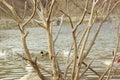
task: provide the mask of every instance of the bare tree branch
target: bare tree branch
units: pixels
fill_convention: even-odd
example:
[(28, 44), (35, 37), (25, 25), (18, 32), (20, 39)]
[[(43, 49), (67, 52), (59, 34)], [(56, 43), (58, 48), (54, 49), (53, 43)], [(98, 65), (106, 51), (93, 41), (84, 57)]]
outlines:
[[(46, 27), (46, 22), (47, 24), (46, 19), (44, 15), (44, 13), (41, 7), (41, 10), (37, 9), (36, 11), (38, 15), (39, 18), (40, 16), (40, 19), (44, 27)], [(40, 23), (39, 22), (39, 24), (40, 24)]]
[(24, 20), (26, 15), (27, 5), (27, 1), (25, 1), (24, 12), (22, 18), (22, 20)]
[(56, 40), (57, 40), (60, 33), (62, 27), (63, 19), (64, 15), (63, 14), (60, 18), (60, 20), (59, 29), (55, 38), (53, 44), (55, 44)]
[(78, 62), (78, 67), (76, 71), (75, 80), (79, 78), (79, 73), (82, 61), (82, 58), (84, 54), (83, 53), (85, 52), (83, 52), (88, 39), (89, 34), (92, 26), (92, 20), (94, 12), (94, 9), (96, 4), (93, 0), (92, 10), (91, 8), (91, 13), (88, 24), (88, 28), (84, 38), (83, 44), (81, 48), (79, 57)]
[(73, 30), (74, 32), (83, 21), (87, 11), (88, 4), (88, 0), (86, 0), (86, 2), (83, 14), (82, 15), (81, 20), (79, 20), (79, 21), (75, 26)]
[(64, 15), (68, 17), (72, 28), (73, 30), (74, 27), (71, 17), (63, 11), (61, 10), (60, 10)]
[(52, 76), (52, 73), (44, 68), (45, 67), (40, 64), (37, 64), (37, 58), (36, 56), (35, 61), (31, 60), (28, 59), (21, 55), (17, 53), (17, 55), (23, 59), (23, 60), (33, 63), (35, 65), (36, 65), (42, 70), (46, 72)]
[(91, 65), (92, 64), (94, 60), (93, 60), (88, 64), (90, 65), (87, 65), (86, 69), (83, 71), (79, 77), (79, 79), (84, 75)]
[(46, 29), (46, 28), (44, 24), (44, 23), (41, 22), (37, 20), (34, 21), (38, 24), (38, 25), (44, 29)]
[(21, 21), (14, 8), (10, 5), (4, 0), (1, 2), (11, 11), (14, 16), (11, 17), (15, 17), (14, 18), (19, 24)]
[(49, 24), (51, 17), (52, 11), (55, 1), (56, 0), (52, 0), (49, 12), (48, 11), (48, 16), (47, 21)]
[(36, 10), (36, 4), (37, 0), (35, 0), (34, 4), (33, 11), (31, 15), (22, 25), (23, 27), (34, 17)]

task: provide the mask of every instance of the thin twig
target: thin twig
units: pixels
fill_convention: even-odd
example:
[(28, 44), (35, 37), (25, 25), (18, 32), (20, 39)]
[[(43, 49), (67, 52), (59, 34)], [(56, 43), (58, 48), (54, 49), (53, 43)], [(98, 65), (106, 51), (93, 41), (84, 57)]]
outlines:
[(110, 66), (110, 69), (108, 75), (107, 80), (109, 80), (112, 69), (114, 62), (116, 58), (117, 53), (119, 46), (119, 39), (120, 41), (119, 32), (119, 27), (120, 25), (118, 24), (117, 36), (117, 40), (115, 50), (113, 54), (114, 54), (114, 56), (112, 60), (112, 62)]
[(61, 9), (60, 12), (61, 12), (66, 16), (68, 17), (71, 25), (72, 29), (74, 28), (73, 22), (70, 16), (63, 11)]
[(70, 66), (73, 62), (73, 60), (71, 60), (67, 65), (65, 68), (64, 74), (64, 78), (65, 80), (67, 75), (68, 71), (68, 70)]
[(22, 20), (24, 20), (26, 15), (27, 5), (27, 1), (25, 1), (24, 12), (22, 18)]
[(94, 9), (96, 4), (93, 2), (92, 9), (91, 8), (91, 13), (88, 24), (88, 28), (84, 38), (83, 44), (81, 48), (80, 53), (78, 60), (78, 65), (77, 63), (78, 67), (76, 71), (75, 80), (77, 80), (79, 77), (79, 73), (81, 66), (82, 61), (83, 63), (82, 58), (84, 55), (84, 50), (88, 39), (89, 35), (92, 25), (92, 20), (94, 12)]
[[(100, 76), (96, 71), (89, 66), (88, 68), (98, 76)], [(81, 63), (86, 66), (88, 65), (84, 62)]]
[(43, 24), (41, 20), (41, 22), (37, 20), (34, 20), (41, 28), (46, 29), (44, 22)]
[(46, 29), (46, 24), (47, 22), (43, 11), (41, 7), (41, 10), (37, 9), (36, 12), (41, 21), (41, 22), (36, 21), (40, 24), (42, 24), (42, 27), (43, 25)]
[(103, 80), (104, 77), (110, 69), (110, 65), (107, 69), (98, 80)]
[(31, 15), (23, 24), (22, 23), (23, 29), (25, 25), (29, 22), (30, 22), (30, 20), (34, 17), (36, 10), (36, 6), (37, 2), (36, 4), (37, 0), (35, 0), (35, 4), (33, 1), (34, 5), (33, 10)]
[(79, 21), (75, 26), (73, 30), (74, 32), (76, 30), (83, 21), (85, 17), (87, 11), (88, 5), (88, 1), (90, 0), (86, 0), (86, 2), (83, 14), (82, 15), (81, 20), (79, 20)]
[(64, 13), (60, 18), (60, 20), (59, 29), (55, 38), (53, 42), (54, 45), (56, 41), (57, 40), (61, 30), (63, 21)]
[[(83, 71), (79, 77), (79, 79), (83, 76), (90, 67), (94, 60), (93, 60), (88, 64), (90, 65), (86, 65), (86, 69)], [(92, 68), (91, 67), (91, 69), (92, 69)]]
[(13, 16), (11, 17), (15, 17), (14, 18), (19, 24), (20, 22), (21, 21), (14, 8), (4, 0), (1, 2), (11, 11)]
[(45, 67), (40, 64), (36, 64), (37, 62), (37, 58), (36, 56), (35, 61), (33, 61), (29, 59), (28, 59), (21, 55), (17, 53), (17, 55), (23, 59), (23, 60), (28, 61), (34, 64), (35, 65), (39, 66), (40, 69), (46, 72), (52, 76), (52, 73), (44, 68)]
[(52, 0), (50, 7), (48, 14), (47, 22), (49, 23), (50, 21), (53, 8), (55, 1), (56, 0)]

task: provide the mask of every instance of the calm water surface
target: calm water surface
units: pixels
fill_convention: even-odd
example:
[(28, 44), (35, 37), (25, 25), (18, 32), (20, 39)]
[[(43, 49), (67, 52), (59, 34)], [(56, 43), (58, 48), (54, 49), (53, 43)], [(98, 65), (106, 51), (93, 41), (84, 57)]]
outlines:
[[(0, 80), (16, 80), (23, 76), (23, 75), (27, 74), (27, 71), (25, 69), (25, 61), (21, 60), (21, 58), (17, 56), (16, 57), (16, 53), (24, 54), (22, 47), (20, 39), (20, 34), (19, 30), (14, 30), (10, 29), (12, 30), (0, 30)], [(92, 60), (94, 56), (95, 60), (92, 66), (96, 71), (101, 72), (105, 70), (105, 64), (104, 66), (101, 62), (101, 60), (106, 59), (111, 59), (112, 51), (115, 49), (116, 33), (115, 25), (111, 23), (105, 23), (102, 27), (102, 28), (94, 45), (88, 57), (88, 59)], [(31, 53), (38, 54), (39, 56), (39, 52), (42, 50), (46, 50), (47, 48), (47, 43), (46, 34), (44, 30), (39, 28), (28, 28), (27, 31), (29, 31), (29, 36), (28, 34), (27, 40), (28, 48), (29, 48)], [(67, 51), (69, 50), (70, 46), (72, 43), (71, 28), (68, 26), (63, 26), (60, 34), (57, 41), (56, 42), (55, 47), (56, 51), (60, 50), (64, 50), (63, 49)], [(99, 77), (92, 73), (94, 72), (88, 71), (89, 72), (85, 74), (86, 78), (85, 76), (84, 80), (91, 80), (95, 79), (95, 80)], [(91, 40), (96, 30), (97, 26), (97, 24), (96, 23), (92, 29), (89, 39), (89, 41)], [(50, 62), (46, 59), (41, 59), (41, 64), (42, 64), (47, 67), (49, 63)], [(54, 27), (53, 30), (53, 37), (54, 39), (58, 30), (58, 27)], [(81, 29), (81, 26), (78, 30), (82, 32), (84, 30), (85, 26), (84, 24)], [(115, 80), (117, 80), (116, 78)], [(89, 42), (88, 43), (89, 45)], [(62, 62), (62, 59), (61, 60)], [(48, 68), (49, 70), (49, 67)]]

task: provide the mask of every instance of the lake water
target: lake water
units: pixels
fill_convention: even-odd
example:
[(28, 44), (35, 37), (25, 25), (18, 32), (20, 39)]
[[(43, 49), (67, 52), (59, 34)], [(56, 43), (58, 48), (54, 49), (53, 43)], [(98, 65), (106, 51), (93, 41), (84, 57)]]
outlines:
[[(16, 54), (17, 53), (23, 54), (24, 53), (22, 47), (20, 37), (20, 31), (18, 30), (11, 29), (9, 30), (0, 30), (0, 80), (16, 80), (28, 73), (27, 72), (25, 69), (25, 65), (26, 65), (25, 61), (18, 57)], [(115, 48), (116, 40), (116, 32), (115, 25), (111, 23), (108, 22), (103, 25), (99, 35), (88, 57), (88, 59), (92, 60), (94, 56), (95, 60), (92, 66), (96, 71), (101, 72), (105, 70), (105, 65), (101, 63), (102, 60), (107, 59), (111, 59), (112, 57), (112, 52)], [(38, 28), (28, 28), (25, 30), (29, 31), (29, 36), (28, 34), (27, 41), (28, 47), (31, 53), (39, 54), (41, 50), (47, 50), (47, 40), (45, 31), (43, 29), (36, 27)], [(62, 28), (61, 32), (56, 42), (55, 47), (56, 51), (61, 50), (69, 51), (67, 50), (69, 50), (72, 43), (71, 29), (68, 25), (64, 25)], [(92, 72), (90, 71), (89, 70), (87, 74), (86, 72), (84, 79), (87, 80), (97, 80), (98, 77)], [(92, 38), (96, 30), (98, 24), (96, 23), (92, 29), (89, 39), (88, 43), (89, 45), (89, 42)], [(40, 59), (42, 60), (41, 63), (42, 64), (47, 67), (49, 63), (49, 60), (47, 59)], [(56, 35), (58, 30), (58, 27), (53, 27), (53, 37), (54, 39)], [(83, 25), (77, 30), (82, 32), (84, 30), (85, 26), (86, 25)], [(114, 77), (113, 80), (117, 80), (118, 77), (115, 79)], [(79, 42), (79, 39), (78, 40)]]

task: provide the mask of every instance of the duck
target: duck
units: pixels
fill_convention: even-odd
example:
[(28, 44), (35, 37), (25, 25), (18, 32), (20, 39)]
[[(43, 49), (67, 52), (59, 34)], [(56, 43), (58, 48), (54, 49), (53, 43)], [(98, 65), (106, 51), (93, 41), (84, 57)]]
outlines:
[(46, 51), (41, 50), (43, 51), (40, 52), (41, 56), (48, 56), (50, 54)]

